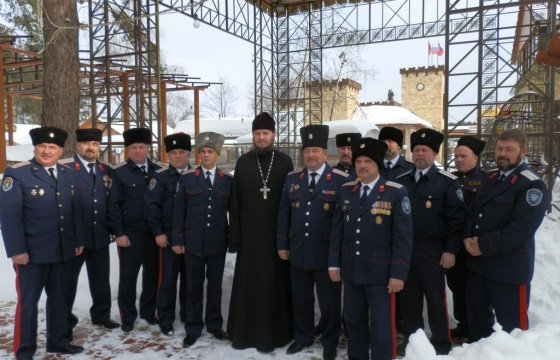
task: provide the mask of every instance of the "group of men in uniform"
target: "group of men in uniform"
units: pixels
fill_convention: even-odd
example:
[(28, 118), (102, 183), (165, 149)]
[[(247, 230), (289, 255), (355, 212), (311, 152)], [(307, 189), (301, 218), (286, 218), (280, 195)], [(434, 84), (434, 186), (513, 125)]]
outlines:
[[(194, 169), (189, 165), (191, 137), (183, 133), (170, 135), (164, 139), (169, 165), (163, 167), (149, 159), (152, 131), (138, 127), (122, 133), (129, 158), (115, 167), (98, 160), (102, 132), (96, 129), (76, 130), (78, 152), (72, 159), (59, 160), (68, 133), (54, 127), (31, 130), (35, 158), (7, 169), (1, 185), (0, 216), (6, 250), (15, 267), (18, 295), (14, 342), (16, 359), (32, 359), (37, 347), (37, 304), (43, 288), (47, 290), (47, 351), (68, 354), (83, 352), (82, 347), (71, 344), (77, 319), (72, 312), (81, 266), (86, 264), (93, 303), (90, 312), (92, 323), (110, 330), (120, 326), (110, 318), (109, 245), (113, 237), (119, 253), (118, 304), (123, 332), (131, 332), (138, 315), (151, 325), (159, 324), (162, 334), (172, 336), (179, 279), (180, 319), (185, 325), (184, 348), (194, 345), (204, 328), (217, 339), (229, 339), (235, 349), (255, 348), (264, 354), (289, 343), (287, 354), (296, 354), (314, 342), (314, 304), (316, 292), (321, 316), (319, 327), (324, 360), (336, 359), (343, 314), (348, 340), (348, 354), (350, 359), (393, 359), (396, 354), (396, 323), (394, 318), (398, 306), (406, 343), (410, 335), (423, 327), (423, 302), (426, 298), (432, 343), (438, 355), (449, 353), (452, 344), (445, 295), (446, 277), (454, 297), (454, 314), (459, 323), (453, 334), (476, 340), (490, 335), (495, 317), (507, 331), (528, 328), (527, 312), (534, 259), (534, 236), (546, 209), (546, 186), (526, 165), (527, 137), (520, 130), (508, 130), (499, 136), (494, 156), (499, 169), (484, 174), (478, 162), (485, 143), (473, 137), (461, 137), (455, 150), (456, 176), (437, 168), (435, 161), (444, 136), (433, 129), (421, 129), (411, 134), (412, 163), (400, 155), (404, 137), (400, 129), (384, 126), (376, 140), (353, 133), (336, 135), (340, 163), (333, 167), (327, 164), (328, 125), (309, 125), (300, 129), (304, 169), (293, 171), (292, 159), (274, 148), (275, 120), (267, 113), (260, 113), (253, 121), (253, 149), (238, 159), (233, 177), (216, 166), (225, 138), (212, 132), (200, 133), (195, 141), (201, 164)], [(223, 329), (221, 308), (222, 282), (227, 251), (237, 254), (227, 329)], [(136, 282), (141, 267), (143, 272), (139, 311), (136, 307)]]

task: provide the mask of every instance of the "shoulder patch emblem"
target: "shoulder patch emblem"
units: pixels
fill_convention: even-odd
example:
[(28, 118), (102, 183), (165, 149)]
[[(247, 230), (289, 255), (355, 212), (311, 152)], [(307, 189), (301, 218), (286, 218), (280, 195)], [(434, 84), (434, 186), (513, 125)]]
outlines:
[(538, 189), (531, 189), (527, 192), (526, 197), (526, 199), (527, 203), (531, 206), (536, 206), (540, 204), (543, 198), (543, 193)]
[(153, 189), (155, 186), (157, 182), (155, 178), (152, 178), (149, 183), (149, 189), (150, 191), (153, 190)]
[(439, 170), (439, 173), (448, 177), (454, 180), (457, 179), (458, 179), (458, 177), (444, 170)]
[(336, 168), (332, 168), (331, 170), (332, 172), (342, 176), (346, 178), (347, 177), (350, 175), (344, 171), (340, 170)]
[(28, 161), (23, 161), (25, 162), (21, 162), (16, 164), (10, 167), (13, 169), (16, 169), (23, 166), (28, 165), (31, 163)]
[(411, 205), (410, 201), (408, 197), (404, 197), (402, 201), (402, 208), (404, 213), (406, 214), (410, 214), (411, 210)]
[(398, 179), (404, 176), (408, 175), (412, 173), (412, 168), (411, 170), (407, 171), (396, 177), (396, 179)]
[(521, 174), (531, 181), (539, 180), (540, 178), (534, 173), (530, 170), (525, 170), (521, 172)]
[(158, 173), (158, 174), (163, 172), (169, 169), (169, 167), (167, 166), (165, 166), (161, 168), (156, 170), (155, 172)]
[(2, 188), (5, 193), (13, 188), (13, 178), (9, 177), (6, 177), (3, 182)]
[(62, 159), (58, 161), (61, 164), (66, 164), (70, 163), (74, 161), (74, 158), (64, 158), (66, 159)]
[(457, 196), (460, 200), (464, 202), (464, 200), (463, 191), (460, 189), (459, 188), (456, 192)]
[(387, 186), (396, 187), (394, 188), (399, 188), (399, 189), (403, 187), (404, 186), (398, 183), (396, 183), (392, 181), (388, 181), (385, 183)]

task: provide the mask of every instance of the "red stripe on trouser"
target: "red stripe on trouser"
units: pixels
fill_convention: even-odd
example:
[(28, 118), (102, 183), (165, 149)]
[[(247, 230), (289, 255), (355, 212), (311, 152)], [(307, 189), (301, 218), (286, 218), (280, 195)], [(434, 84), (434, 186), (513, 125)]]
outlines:
[(160, 289), (162, 281), (162, 269), (163, 265), (162, 264), (163, 252), (163, 248), (162, 248), (158, 246), (159, 252), (159, 270), (158, 281), (158, 285), (157, 290), (158, 288), (158, 294)]
[(391, 322), (391, 327), (392, 347), (392, 359), (396, 359), (397, 346), (396, 341), (396, 296), (395, 292), (390, 294), (391, 299), (390, 300)]
[(523, 285), (519, 285), (519, 309), (520, 329), (523, 330), (527, 330), (528, 328), (528, 323), (527, 312), (528, 308), (527, 299), (527, 287), (524, 283)]
[(22, 302), (21, 294), (21, 290), (19, 280), (19, 265), (15, 264), (14, 267), (16, 274), (16, 281), (15, 283), (18, 300), (16, 308), (14, 327), (14, 334), (13, 351), (16, 355), (21, 343), (21, 300)]

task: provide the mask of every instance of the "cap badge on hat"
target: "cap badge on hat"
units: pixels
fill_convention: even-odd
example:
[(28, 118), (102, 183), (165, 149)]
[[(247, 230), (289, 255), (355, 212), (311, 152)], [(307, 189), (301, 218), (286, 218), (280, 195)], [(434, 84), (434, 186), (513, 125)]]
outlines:
[(173, 145), (176, 145), (177, 144), (176, 140), (173, 140)]
[(426, 135), (426, 133), (422, 133), (421, 136), (423, 139)]
[(349, 137), (347, 137), (347, 141), (350, 142), (351, 140), (351, 138)]
[(207, 135), (205, 138), (206, 142), (207, 141), (210, 139)]
[(313, 139), (313, 134), (310, 133), (308, 136), (309, 139)]
[(360, 148), (364, 148), (365, 146), (366, 145), (362, 143), (360, 146)]
[(54, 138), (54, 133), (50, 132), (52, 133), (49, 133), (50, 138)]

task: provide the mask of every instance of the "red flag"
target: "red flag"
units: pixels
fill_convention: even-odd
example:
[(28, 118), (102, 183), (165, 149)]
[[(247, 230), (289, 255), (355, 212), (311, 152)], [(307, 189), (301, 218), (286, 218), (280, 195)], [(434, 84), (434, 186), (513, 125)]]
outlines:
[(431, 55), (432, 53), (432, 49), (429, 41), (428, 44), (428, 55)]
[(438, 57), (443, 56), (444, 52), (444, 50), (440, 45), (438, 41), (438, 49), (439, 47), (437, 54)]

